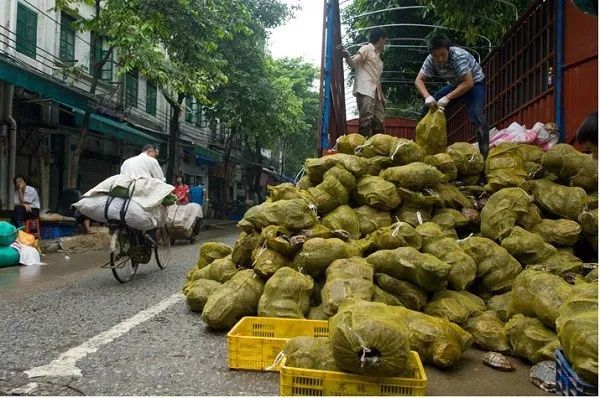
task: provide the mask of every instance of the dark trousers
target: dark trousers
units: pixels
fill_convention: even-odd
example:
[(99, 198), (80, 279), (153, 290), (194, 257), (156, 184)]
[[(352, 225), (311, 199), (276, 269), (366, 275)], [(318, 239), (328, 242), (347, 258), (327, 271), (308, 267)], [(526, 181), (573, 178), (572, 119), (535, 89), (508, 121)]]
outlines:
[(11, 222), (14, 226), (18, 228), (24, 225), (25, 221), (31, 219), (35, 219), (39, 217), (40, 209), (34, 208), (31, 209), (31, 212), (27, 212), (24, 206), (20, 205), (16, 205), (13, 211), (11, 218)]
[[(472, 89), (470, 90), (461, 97), (465, 99), (467, 107), (467, 111), (469, 120), (476, 128), (485, 127), (487, 128), (487, 124), (484, 111), (485, 97), (485, 87), (484, 83), (475, 83)], [(455, 89), (455, 86), (448, 84), (432, 95), (436, 100), (436, 101), (447, 95)], [(421, 117), (425, 116), (428, 110), (426, 106), (421, 107)]]

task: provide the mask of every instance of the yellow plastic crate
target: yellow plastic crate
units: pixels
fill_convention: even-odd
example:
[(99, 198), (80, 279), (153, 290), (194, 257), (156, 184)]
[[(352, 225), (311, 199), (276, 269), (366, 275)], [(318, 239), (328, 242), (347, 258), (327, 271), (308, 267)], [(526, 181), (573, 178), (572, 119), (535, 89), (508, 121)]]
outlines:
[(426, 394), (428, 381), (418, 353), (412, 350), (413, 358), (417, 365), (414, 378), (384, 377), (365, 376), (341, 372), (294, 368), (285, 366), (286, 358), (282, 361), (280, 369), (280, 396), (287, 396), (406, 396), (411, 395), (422, 396)]
[(227, 335), (228, 355), (228, 365), (230, 369), (259, 370), (279, 371), (279, 366), (272, 366), (277, 356), (290, 339), (299, 336), (328, 337), (328, 321), (296, 319), (257, 317), (244, 317), (233, 327)]

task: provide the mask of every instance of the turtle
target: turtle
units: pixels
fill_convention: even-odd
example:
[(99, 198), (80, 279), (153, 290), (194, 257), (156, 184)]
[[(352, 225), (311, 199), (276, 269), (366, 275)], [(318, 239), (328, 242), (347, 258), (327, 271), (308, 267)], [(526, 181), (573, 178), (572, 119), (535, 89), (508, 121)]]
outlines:
[(515, 367), (508, 357), (498, 352), (494, 352), (490, 351), (483, 355), (482, 359), (485, 364), (493, 368), (504, 371), (514, 371)]
[(531, 368), (530, 373), (530, 378), (533, 384), (545, 391), (551, 393), (556, 391), (556, 365), (555, 361), (547, 360), (538, 363)]

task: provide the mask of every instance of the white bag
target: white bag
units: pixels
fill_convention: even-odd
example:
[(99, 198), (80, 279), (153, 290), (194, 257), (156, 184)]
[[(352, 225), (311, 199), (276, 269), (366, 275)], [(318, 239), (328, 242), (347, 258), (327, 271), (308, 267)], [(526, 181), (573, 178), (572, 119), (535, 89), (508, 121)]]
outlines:
[(202, 210), (201, 206), (195, 203), (189, 203), (185, 205), (173, 205), (168, 207), (167, 226), (178, 227), (183, 227), (186, 231), (192, 228), (196, 218), (202, 218)]

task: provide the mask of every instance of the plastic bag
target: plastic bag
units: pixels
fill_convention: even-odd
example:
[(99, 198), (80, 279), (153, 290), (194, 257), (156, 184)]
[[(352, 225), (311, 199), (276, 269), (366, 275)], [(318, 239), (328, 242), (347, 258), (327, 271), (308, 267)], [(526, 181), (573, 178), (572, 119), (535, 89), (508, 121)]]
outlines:
[(262, 294), (258, 303), (258, 316), (285, 318), (304, 318), (308, 313), (310, 306), (310, 298), (314, 285), (311, 277), (300, 273), (288, 267), (283, 267), (276, 271), (273, 275), (266, 283)]
[(415, 142), (425, 150), (426, 154), (433, 155), (445, 151), (447, 143), (446, 120), (443, 110), (434, 106), (430, 108), (428, 112), (418, 123), (415, 130)]

